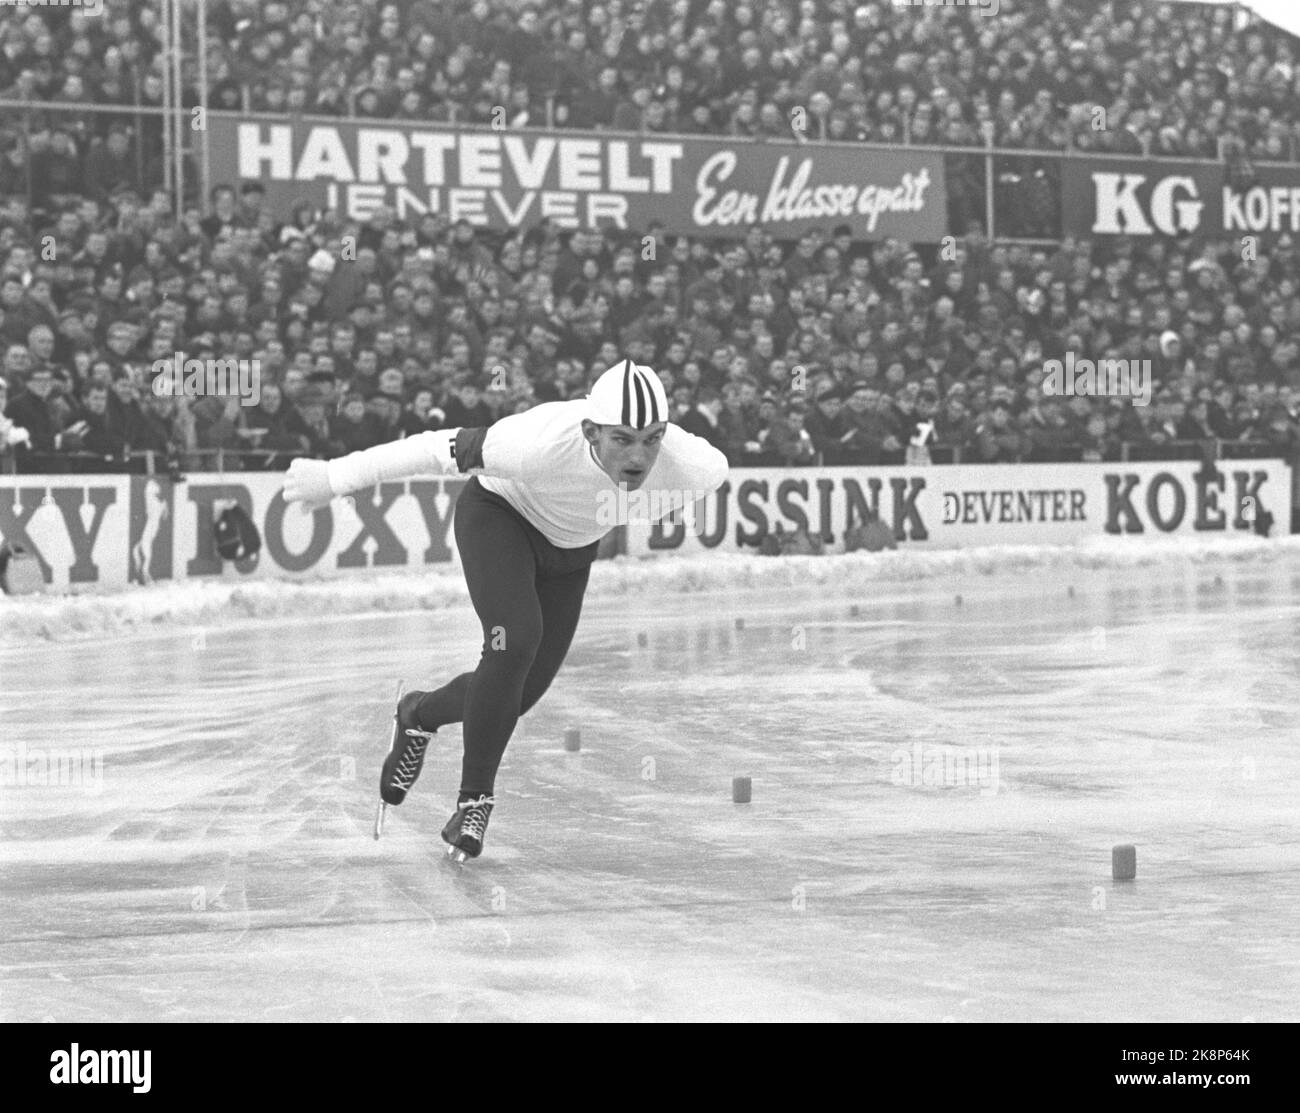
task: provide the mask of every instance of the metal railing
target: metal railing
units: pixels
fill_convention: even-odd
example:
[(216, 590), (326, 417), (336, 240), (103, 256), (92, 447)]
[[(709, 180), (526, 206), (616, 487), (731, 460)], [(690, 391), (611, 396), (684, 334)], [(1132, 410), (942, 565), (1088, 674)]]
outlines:
[(162, 475), (180, 478), (189, 472), (210, 472), (285, 471), (292, 459), (311, 455), (293, 450), (206, 448), (164, 453), (153, 450), (130, 450), (111, 455), (78, 451), (60, 451), (56, 452), (26, 451), (19, 458), (11, 451), (0, 454), (0, 474), (9, 475), (35, 474), (137, 474), (149, 476)]
[[(284, 471), (294, 458), (313, 458), (311, 453), (281, 449), (236, 449), (218, 447), (179, 451), (169, 454), (148, 450), (132, 450), (111, 456), (81, 451), (23, 452), (20, 467), (13, 451), (0, 454), (0, 474), (129, 473), (149, 475), (181, 474), (188, 472)], [(1258, 439), (1236, 440), (1209, 438), (1201, 440), (1179, 440), (1157, 446), (1126, 441), (1119, 443), (1118, 459), (1100, 462), (1117, 463), (1152, 461), (1258, 459), (1288, 456), (1269, 441)], [(929, 446), (931, 466), (942, 466), (985, 463), (978, 459), (968, 459), (961, 445), (939, 444)], [(1004, 465), (1085, 462), (1082, 448), (1055, 453), (1053, 459), (1021, 459)], [(732, 462), (732, 467), (762, 467), (783, 466), (776, 451), (769, 451), (756, 463)], [(825, 454), (819, 453), (805, 463), (790, 466), (826, 467)], [(1300, 470), (1300, 458), (1287, 460)], [(870, 466), (865, 464), (853, 463), (833, 466)]]

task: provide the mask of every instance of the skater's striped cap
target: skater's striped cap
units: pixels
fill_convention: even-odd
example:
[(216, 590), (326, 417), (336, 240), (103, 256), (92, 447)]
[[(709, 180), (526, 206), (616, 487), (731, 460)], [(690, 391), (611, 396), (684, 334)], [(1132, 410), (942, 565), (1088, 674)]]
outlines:
[(654, 423), (668, 420), (669, 409), (665, 390), (657, 374), (648, 366), (634, 364), (629, 358), (602, 373), (593, 386), (588, 397), (588, 415), (591, 421), (603, 425), (620, 425), (640, 430)]

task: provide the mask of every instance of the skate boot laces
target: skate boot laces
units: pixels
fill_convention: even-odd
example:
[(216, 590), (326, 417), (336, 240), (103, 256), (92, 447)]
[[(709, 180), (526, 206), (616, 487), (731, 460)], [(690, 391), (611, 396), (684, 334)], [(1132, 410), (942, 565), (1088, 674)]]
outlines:
[(403, 790), (408, 790), (413, 782), (430, 739), (433, 737), (433, 732), (425, 731), (409, 727), (405, 732), (406, 736), (417, 740), (406, 746), (393, 775), (393, 786)]
[(463, 802), (457, 806), (463, 811), (459, 834), (471, 837), (482, 843), (485, 830), (490, 812), (495, 803), (495, 797), (483, 795), (476, 799)]

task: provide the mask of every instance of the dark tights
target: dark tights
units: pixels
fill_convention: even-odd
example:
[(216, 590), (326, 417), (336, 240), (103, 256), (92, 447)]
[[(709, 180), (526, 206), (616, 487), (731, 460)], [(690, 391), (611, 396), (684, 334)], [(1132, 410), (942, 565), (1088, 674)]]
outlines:
[(485, 490), (474, 478), (463, 489), (454, 508), (454, 532), (471, 600), (482, 624), (484, 640), (479, 666), (422, 697), (416, 717), (425, 730), (463, 721), (464, 750), (461, 797), (493, 793), (496, 773), (518, 718), (529, 710), (547, 690), (565, 657), (577, 624), (597, 543), (578, 549), (562, 549), (552, 544), (503, 499)]

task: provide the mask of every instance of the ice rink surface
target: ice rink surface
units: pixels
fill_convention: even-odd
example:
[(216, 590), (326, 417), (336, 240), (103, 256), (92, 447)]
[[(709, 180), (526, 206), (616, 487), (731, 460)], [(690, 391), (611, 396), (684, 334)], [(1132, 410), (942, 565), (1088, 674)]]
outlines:
[[(1266, 567), (1201, 565), (1084, 571), (1026, 570), (898, 584), (590, 599), (567, 666), (507, 750), (484, 857), (461, 868), (445, 862), (439, 837), (459, 783), (460, 727), (441, 731), (420, 780), (378, 843), (369, 834), (397, 682), (428, 688), (475, 662), (479, 633), (468, 604), (433, 613), (286, 619), (0, 648), (0, 719), (10, 751), (21, 742), (28, 783), (0, 788), (0, 1020), (250, 1020), (1289, 1020), (1300, 1019), (1300, 566), (1294, 558)], [(41, 783), (33, 752), (86, 750), (82, 785)], [(1111, 848), (1137, 845), (1137, 881), (1111, 881)], [(730, 802), (734, 775), (753, 777), (752, 804)], [(582, 752), (564, 752), (563, 730), (580, 727)]]

